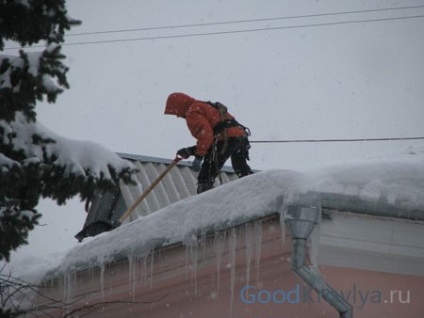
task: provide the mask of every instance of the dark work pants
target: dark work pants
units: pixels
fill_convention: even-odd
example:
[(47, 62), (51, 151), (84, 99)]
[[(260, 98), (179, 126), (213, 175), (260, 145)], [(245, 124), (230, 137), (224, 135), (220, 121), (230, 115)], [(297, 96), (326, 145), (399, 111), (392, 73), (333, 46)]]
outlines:
[(204, 161), (198, 176), (198, 186), (197, 193), (203, 192), (212, 188), (215, 180), (221, 169), (229, 158), (231, 159), (232, 166), (236, 174), (240, 177), (252, 174), (253, 173), (247, 162), (249, 158), (249, 150), (250, 146), (247, 138), (243, 137), (244, 138), (228, 138), (228, 144), (223, 154), (222, 151), (225, 142), (221, 141), (216, 144), (216, 148), (213, 144), (204, 158)]

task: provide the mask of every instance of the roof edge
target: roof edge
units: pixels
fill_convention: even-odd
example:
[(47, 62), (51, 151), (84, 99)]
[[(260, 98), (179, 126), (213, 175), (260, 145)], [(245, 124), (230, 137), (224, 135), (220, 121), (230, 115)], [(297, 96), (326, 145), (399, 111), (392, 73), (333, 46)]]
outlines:
[[(122, 158), (125, 159), (134, 161), (145, 162), (149, 162), (168, 165), (172, 163), (173, 160), (164, 158), (150, 156), (140, 155), (131, 154), (125, 153), (121, 153), (117, 152), (116, 154)], [(191, 167), (191, 161), (190, 161), (183, 160), (179, 161), (177, 165), (182, 166)], [(234, 168), (228, 167), (230, 166), (225, 166), (220, 170), (227, 173), (235, 173), (233, 169)]]

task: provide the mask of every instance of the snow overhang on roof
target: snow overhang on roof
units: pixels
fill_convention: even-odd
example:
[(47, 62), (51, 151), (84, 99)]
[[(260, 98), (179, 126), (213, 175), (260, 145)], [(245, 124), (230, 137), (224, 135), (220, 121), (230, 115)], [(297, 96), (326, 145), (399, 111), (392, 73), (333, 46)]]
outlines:
[(265, 171), (228, 183), (202, 194), (187, 198), (146, 216), (83, 243), (69, 252), (60, 266), (60, 270), (79, 269), (102, 264), (135, 254), (142, 255), (155, 248), (180, 242), (188, 242), (201, 233), (218, 231), (270, 215), (278, 211), (284, 220), (287, 206), (309, 204), (307, 200), (313, 200), (314, 204), (319, 203), (323, 209), (352, 212), (382, 217), (400, 218), (414, 221), (424, 221), (424, 198), (422, 191), (424, 184), (424, 156), (412, 155), (398, 160), (372, 161), (353, 164), (345, 164), (309, 173), (304, 173), (282, 170)]
[[(89, 236), (95, 236), (122, 223), (121, 218), (127, 210), (141, 195), (150, 186), (157, 181), (155, 180), (170, 167), (173, 161), (168, 159), (146, 156), (118, 153), (120, 157), (129, 161), (138, 171), (134, 177), (135, 184), (127, 184), (120, 182), (119, 186), (114, 190), (102, 191), (96, 191), (94, 198), (91, 200), (86, 220), (83, 229), (74, 236), (80, 241)], [(178, 162), (176, 166), (168, 171), (163, 179), (155, 186), (153, 191), (135, 207), (124, 221), (126, 223), (138, 218), (145, 216), (161, 209), (171, 204), (196, 194), (197, 184), (197, 173), (191, 169), (192, 162), (182, 160)], [(238, 178), (232, 168), (224, 166), (215, 182), (214, 186), (218, 186), (224, 183), (227, 183)]]

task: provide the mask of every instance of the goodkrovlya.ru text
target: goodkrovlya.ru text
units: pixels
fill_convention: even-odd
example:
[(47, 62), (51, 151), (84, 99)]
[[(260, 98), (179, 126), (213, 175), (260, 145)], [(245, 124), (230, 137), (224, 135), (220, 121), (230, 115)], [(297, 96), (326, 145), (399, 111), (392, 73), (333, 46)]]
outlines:
[[(323, 297), (322, 294), (315, 293), (311, 287), (303, 287), (298, 284), (292, 289), (286, 290), (278, 289), (272, 290), (262, 289), (258, 290), (253, 286), (247, 285), (240, 290), (240, 298), (243, 303), (248, 304), (256, 304), (254, 303), (265, 304), (272, 303), (279, 304), (288, 303), (288, 304), (311, 303), (319, 303)], [(354, 284), (350, 290), (344, 291), (338, 291), (339, 295), (352, 305), (358, 304), (360, 309), (367, 304), (392, 304), (396, 303), (401, 304), (410, 304), (410, 291), (394, 290), (389, 290), (387, 297), (383, 297), (381, 290), (361, 290)]]

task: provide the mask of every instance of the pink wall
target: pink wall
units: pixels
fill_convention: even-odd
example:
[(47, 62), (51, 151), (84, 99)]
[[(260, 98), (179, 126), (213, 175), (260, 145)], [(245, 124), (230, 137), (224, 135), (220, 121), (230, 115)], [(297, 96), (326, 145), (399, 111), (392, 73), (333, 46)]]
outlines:
[[(65, 298), (73, 304), (67, 308), (67, 312), (86, 307), (78, 314), (87, 313), (90, 306), (96, 303), (122, 301), (129, 301), (134, 303), (114, 303), (95, 306), (95, 311), (90, 313), (89, 317), (199, 317), (203, 318), (228, 317), (282, 318), (313, 317), (338, 318), (338, 313), (299, 279), (291, 270), (291, 241), (289, 236), (282, 242), (278, 218), (265, 220), (262, 224), (251, 225), (248, 229), (244, 226), (227, 232), (223, 252), (218, 255), (221, 259), (219, 272), (217, 264), (218, 241), (211, 237), (194, 250), (178, 245), (166, 248), (155, 253), (152, 268), (151, 258), (133, 261), (130, 268), (128, 260), (105, 267), (104, 271), (97, 269), (78, 273), (75, 277), (75, 283), (69, 287), (55, 281), (44, 292), (55, 298)], [(345, 295), (354, 307), (354, 317), (367, 318), (383, 317), (388, 318), (398, 318), (407, 315), (408, 318), (422, 318), (424, 311), (424, 278), (351, 269), (327, 267), (320, 267), (327, 283)], [(259, 250), (256, 238), (262, 236), (260, 254), (260, 266), (256, 266), (259, 259), (255, 257)], [(60, 318), (63, 310), (50, 310), (48, 313)], [(252, 286), (242, 299), (240, 292), (247, 285)], [(246, 231), (253, 236), (254, 240), (246, 239)], [(72, 297), (63, 293), (72, 289)], [(39, 305), (48, 303), (40, 298)], [(197, 264), (193, 259), (190, 255), (197, 256)], [(283, 303), (283, 295), (287, 297)]]

